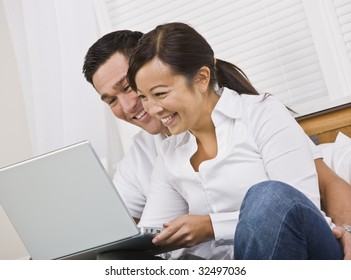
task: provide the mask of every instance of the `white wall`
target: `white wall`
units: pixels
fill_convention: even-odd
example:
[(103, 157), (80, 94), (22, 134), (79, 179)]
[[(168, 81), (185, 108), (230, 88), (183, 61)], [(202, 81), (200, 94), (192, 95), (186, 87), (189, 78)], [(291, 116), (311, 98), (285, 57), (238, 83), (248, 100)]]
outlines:
[[(20, 82), (13, 49), (4, 11), (3, 2), (0, 0), (0, 32), (1, 36), (0, 53), (0, 145), (0, 167), (8, 165), (22, 160), (31, 157), (32, 153), (31, 145), (29, 135), (23, 98), (21, 94)], [(0, 259), (10, 259), (25, 258), (28, 254), (0, 205)]]

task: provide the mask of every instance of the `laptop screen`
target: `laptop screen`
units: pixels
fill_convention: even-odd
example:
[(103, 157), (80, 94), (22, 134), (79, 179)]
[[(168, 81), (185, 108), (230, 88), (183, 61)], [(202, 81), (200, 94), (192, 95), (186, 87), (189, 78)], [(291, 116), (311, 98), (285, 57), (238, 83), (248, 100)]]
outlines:
[(33, 259), (54, 259), (130, 237), (140, 233), (107, 174), (96, 156), (89, 143), (85, 141), (5, 168), (0, 170), (0, 202), (26, 248)]

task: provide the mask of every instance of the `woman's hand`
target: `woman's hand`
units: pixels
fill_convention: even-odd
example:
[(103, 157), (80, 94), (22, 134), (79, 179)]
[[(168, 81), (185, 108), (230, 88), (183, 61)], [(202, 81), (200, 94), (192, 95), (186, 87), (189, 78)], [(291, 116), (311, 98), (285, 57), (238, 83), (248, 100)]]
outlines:
[(347, 260), (351, 260), (351, 234), (350, 232), (346, 232), (342, 227), (337, 226), (333, 228), (333, 232), (336, 238), (341, 242), (344, 252), (344, 259)]
[(191, 247), (198, 244), (214, 238), (214, 234), (211, 220), (209, 215), (192, 215), (186, 214), (178, 217), (172, 221), (163, 225), (164, 230), (153, 239), (153, 244), (162, 246), (169, 245), (178, 248)]

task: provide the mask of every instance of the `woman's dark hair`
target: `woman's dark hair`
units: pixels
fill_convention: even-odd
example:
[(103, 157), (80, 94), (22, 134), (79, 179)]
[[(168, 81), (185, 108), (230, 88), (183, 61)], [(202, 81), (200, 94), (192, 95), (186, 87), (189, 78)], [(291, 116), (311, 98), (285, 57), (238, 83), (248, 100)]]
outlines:
[(83, 73), (87, 81), (93, 84), (92, 79), (93, 76), (100, 66), (106, 62), (112, 55), (118, 52), (125, 56), (128, 60), (129, 59), (140, 38), (142, 37), (143, 33), (136, 31), (124, 30), (120, 30), (109, 33), (103, 36), (94, 43), (89, 49), (85, 57), (83, 67)]
[(175, 22), (157, 26), (156, 28), (143, 36), (139, 41), (138, 45), (134, 50), (129, 62), (129, 68), (127, 76), (131, 88), (135, 91), (138, 89), (134, 78), (141, 67), (156, 57), (169, 66), (173, 73), (185, 76), (190, 83), (201, 67), (206, 66), (210, 69), (211, 74), (210, 79), (210, 86), (215, 87), (217, 83), (219, 87), (226, 87), (236, 91), (240, 94), (248, 94), (257, 95), (258, 93), (249, 81), (245, 74), (236, 66), (228, 62), (214, 58), (214, 52), (206, 40), (195, 30), (187, 24)]

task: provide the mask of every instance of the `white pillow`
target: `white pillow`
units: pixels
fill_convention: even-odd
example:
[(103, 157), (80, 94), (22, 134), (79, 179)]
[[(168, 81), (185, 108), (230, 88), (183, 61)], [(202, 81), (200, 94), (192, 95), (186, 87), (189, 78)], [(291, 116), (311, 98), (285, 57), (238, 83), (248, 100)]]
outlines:
[(334, 143), (326, 143), (318, 145), (317, 146), (322, 153), (324, 162), (335, 172), (342, 178), (346, 181), (351, 184), (351, 138), (350, 138), (341, 132), (339, 132)]

